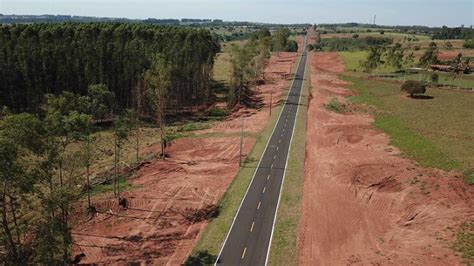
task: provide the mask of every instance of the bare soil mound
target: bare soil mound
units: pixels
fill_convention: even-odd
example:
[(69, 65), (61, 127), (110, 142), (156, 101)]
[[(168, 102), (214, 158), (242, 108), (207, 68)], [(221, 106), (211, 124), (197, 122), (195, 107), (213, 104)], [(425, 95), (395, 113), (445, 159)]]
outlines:
[(399, 150), (389, 145), (389, 139), (387, 135), (371, 126), (373, 118), (367, 114), (357, 113), (339, 114), (328, 110), (323, 106), (334, 97), (345, 100), (341, 95), (346, 83), (337, 78), (337, 74), (344, 70), (344, 65), (336, 53), (318, 53), (312, 55), (311, 68), (311, 76), (312, 84), (315, 89), (309, 106), (304, 187), (302, 206), (302, 215), (299, 236), (299, 262), (303, 265), (385, 265), (389, 264), (400, 265), (412, 264), (421, 265), (454, 265), (461, 264), (461, 259), (450, 249), (453, 233), (461, 224), (474, 218), (473, 200), (474, 192), (473, 188), (465, 185), (457, 173), (418, 167), (415, 162), (399, 157)]

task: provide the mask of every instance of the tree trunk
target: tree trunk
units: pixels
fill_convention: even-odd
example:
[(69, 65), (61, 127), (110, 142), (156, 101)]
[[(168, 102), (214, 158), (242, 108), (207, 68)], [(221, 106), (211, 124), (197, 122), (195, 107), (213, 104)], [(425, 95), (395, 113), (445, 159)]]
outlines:
[(113, 187), (114, 197), (118, 196), (117, 195), (116, 189), (117, 177), (118, 172), (117, 171), (118, 164), (117, 159), (117, 136), (114, 136), (114, 174)]
[(138, 125), (138, 121), (137, 121), (136, 138), (136, 163), (138, 164), (140, 160), (139, 159), (139, 145), (140, 129)]
[(18, 258), (19, 258), (16, 244), (14, 241), (11, 231), (8, 219), (7, 212), (6, 194), (7, 192), (7, 184), (5, 181), (4, 185), (3, 194), (1, 205), (2, 213), (2, 226), (8, 242), (11, 248), (7, 248), (11, 254), (12, 258), (13, 256), (13, 261), (17, 261), (18, 263)]
[(161, 152), (162, 160), (165, 160), (165, 147), (166, 143), (164, 142), (166, 142), (163, 129), (162, 123), (161, 121), (160, 128), (160, 132), (161, 142), (160, 140)]

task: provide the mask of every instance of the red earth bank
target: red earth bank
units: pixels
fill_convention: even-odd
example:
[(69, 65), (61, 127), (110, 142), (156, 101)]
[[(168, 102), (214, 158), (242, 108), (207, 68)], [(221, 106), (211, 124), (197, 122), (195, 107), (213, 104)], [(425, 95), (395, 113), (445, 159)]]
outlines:
[(308, 120), (305, 171), (302, 207), (302, 215), (299, 234), (299, 264), (307, 265), (459, 265), (462, 261), (450, 248), (455, 230), (463, 223), (474, 219), (473, 197), (474, 189), (464, 183), (457, 173), (418, 167), (415, 162), (399, 157), (399, 149), (389, 145), (389, 136), (371, 126), (373, 119), (370, 115), (356, 112), (340, 114), (327, 110), (323, 105), (335, 97), (345, 103), (345, 96), (354, 93), (344, 88), (348, 84), (337, 77), (344, 69), (344, 64), (336, 53), (316, 53), (311, 55), (311, 78), (313, 90), (308, 112)]

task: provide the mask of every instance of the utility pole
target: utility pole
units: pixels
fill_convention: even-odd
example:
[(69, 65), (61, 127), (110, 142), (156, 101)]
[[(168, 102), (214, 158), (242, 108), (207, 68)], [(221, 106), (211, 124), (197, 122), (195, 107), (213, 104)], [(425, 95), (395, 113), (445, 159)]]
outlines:
[[(461, 82), (464, 72), (464, 70), (459, 69), (463, 66), (462, 57), (461, 55), (460, 61), (461, 61), (458, 67), (457, 68), (462, 71), (461, 72), (460, 76), (458, 80), (458, 90), (459, 90), (461, 86)], [(462, 55), (463, 51), (463, 48), (461, 48), (461, 50), (460, 54)]]
[(242, 166), (242, 161), (243, 145), (243, 135), (244, 123), (244, 119), (242, 116), (241, 121), (241, 130), (240, 147), (239, 164), (239, 166)]
[(269, 108), (270, 106), (269, 112), (269, 116), (271, 116), (272, 112), (272, 89), (270, 92), (270, 103)]

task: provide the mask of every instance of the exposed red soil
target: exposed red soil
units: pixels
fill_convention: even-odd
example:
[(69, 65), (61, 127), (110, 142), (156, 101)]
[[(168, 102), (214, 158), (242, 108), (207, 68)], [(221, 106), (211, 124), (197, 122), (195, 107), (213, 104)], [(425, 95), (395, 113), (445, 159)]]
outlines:
[(438, 59), (445, 61), (447, 60), (451, 60), (455, 58), (461, 51), (442, 51), (438, 53)]
[[(86, 264), (117, 264), (122, 265), (133, 262), (163, 265), (180, 265), (185, 261), (207, 223), (206, 221), (190, 222), (186, 215), (193, 209), (201, 209), (211, 204), (217, 204), (238, 171), (240, 138), (236, 136), (225, 136), (221, 137), (197, 138), (186, 138), (175, 140), (167, 151), (170, 157), (165, 161), (157, 160), (143, 166), (130, 181), (136, 187), (122, 194), (129, 202), (129, 209), (122, 209), (110, 195), (104, 195), (93, 199), (94, 206), (100, 211), (92, 218), (88, 218), (79, 210), (84, 210), (85, 206), (78, 206), (77, 211), (74, 215), (75, 224), (73, 228), (74, 254), (84, 253), (85, 257), (80, 262)], [(198, 132), (234, 133), (240, 131), (240, 117), (245, 115), (245, 132), (259, 133), (267, 125), (270, 100), (270, 91), (273, 91), (273, 106), (276, 106), (288, 84), (292, 72), (291, 68), (296, 58), (296, 53), (281, 53), (273, 56), (265, 70), (266, 84), (259, 86), (255, 97), (260, 98), (264, 110), (258, 110), (242, 107), (236, 109), (229, 118), (224, 121), (215, 123), (211, 129)], [(244, 155), (248, 154), (255, 142), (255, 137), (245, 137), (244, 142)], [(146, 148), (143, 153), (159, 153), (160, 146)]]
[[(116, 201), (109, 198), (94, 199), (94, 204), (100, 212), (92, 220), (79, 224), (74, 231), (74, 238), (77, 250), (84, 252), (86, 256), (80, 263), (109, 263), (138, 261), (143, 262), (151, 261), (157, 263), (181, 264), (185, 260), (205, 222), (190, 224), (184, 215), (187, 208), (199, 209), (211, 204), (216, 204), (222, 196), (238, 169), (239, 137), (224, 137), (220, 138), (190, 139), (178, 139), (169, 149), (170, 158), (165, 161), (156, 161), (141, 168), (137, 173), (137, 177), (130, 181), (137, 188), (122, 194), (129, 202), (129, 208), (125, 210), (116, 205)], [(245, 138), (244, 151), (248, 152), (254, 144), (254, 138)]]
[(464, 183), (457, 173), (418, 167), (415, 162), (400, 157), (398, 149), (389, 145), (389, 136), (371, 126), (373, 119), (370, 115), (360, 113), (338, 114), (327, 110), (324, 106), (333, 97), (338, 97), (342, 102), (346, 99), (340, 95), (352, 93), (344, 88), (345, 82), (337, 78), (337, 74), (344, 71), (343, 61), (335, 53), (315, 53), (311, 59), (311, 77), (312, 85), (315, 89), (309, 106), (304, 185), (302, 205), (302, 215), (299, 234), (299, 261), (301, 265), (385, 265), (389, 264), (400, 265), (414, 264), (419, 265), (461, 265), (461, 260), (450, 248), (453, 238), (453, 232), (463, 223), (474, 218), (473, 200), (474, 189)]
[[(201, 131), (204, 132), (223, 132), (228, 133), (239, 132), (241, 128), (241, 118), (244, 118), (244, 123), (245, 131), (255, 133), (259, 132), (265, 127), (269, 117), (270, 102), (271, 102), (272, 110), (281, 103), (282, 97), (290, 81), (294, 77), (290, 74), (294, 72), (295, 61), (297, 60), (297, 53), (281, 52), (278, 54), (274, 54), (270, 59), (267, 66), (264, 71), (265, 84), (257, 86), (256, 90), (257, 92), (256, 98), (263, 104), (260, 109), (253, 109), (238, 105), (233, 111), (231, 115), (224, 121), (220, 123), (215, 123), (211, 128)], [(300, 40), (299, 49), (303, 46)]]

